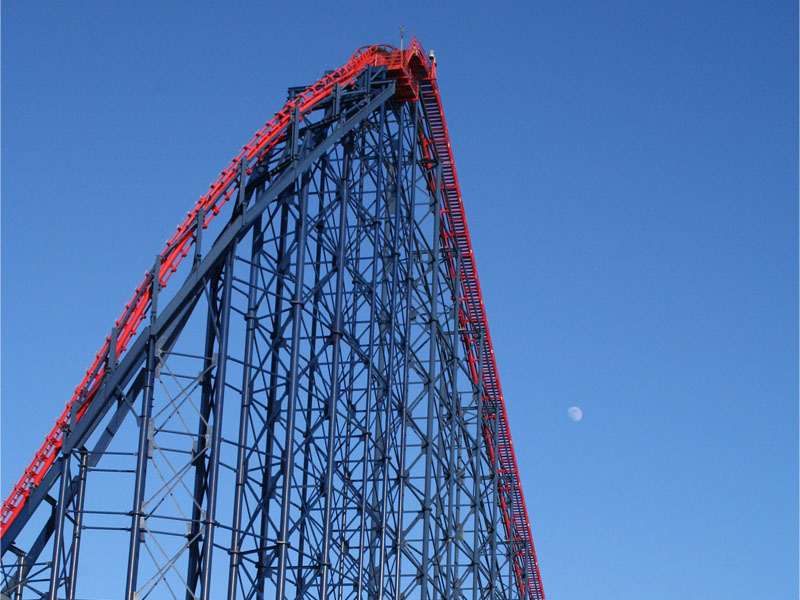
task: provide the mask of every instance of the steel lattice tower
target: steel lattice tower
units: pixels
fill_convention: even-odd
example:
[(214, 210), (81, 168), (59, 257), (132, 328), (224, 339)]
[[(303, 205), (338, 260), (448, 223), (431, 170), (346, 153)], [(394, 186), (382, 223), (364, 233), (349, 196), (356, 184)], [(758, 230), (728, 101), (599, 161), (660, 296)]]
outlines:
[[(114, 327), (55, 427), (4, 505), (2, 516), (2, 588), (9, 598), (310, 598), (336, 600), (370, 598), (544, 598), (436, 78), (435, 64), (415, 39), (406, 51), (377, 45), (359, 50), (346, 65), (307, 88), (290, 90), (287, 104), (236, 157), (169, 240)], [(184, 258), (182, 283), (166, 286)]]

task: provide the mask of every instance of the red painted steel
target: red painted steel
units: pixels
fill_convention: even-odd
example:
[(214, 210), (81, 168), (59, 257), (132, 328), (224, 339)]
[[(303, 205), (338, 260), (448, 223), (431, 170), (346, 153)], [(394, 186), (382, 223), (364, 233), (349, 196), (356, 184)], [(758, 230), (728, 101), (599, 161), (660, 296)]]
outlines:
[[(442, 164), (441, 190), (446, 201), (441, 211), (444, 248), (458, 251), (448, 253), (451, 276), (459, 278), (463, 295), (459, 312), (462, 335), (474, 383), (482, 376), (484, 391), (482, 411), (484, 433), (489, 459), (498, 465), (498, 493), (505, 529), (513, 550), (513, 564), (518, 586), (524, 597), (544, 600), (544, 595), (502, 393), (453, 156), (436, 77), (435, 61), (430, 60), (415, 37), (403, 51), (387, 45), (368, 46), (359, 49), (343, 67), (327, 75), (288, 102), (243, 148), (189, 213), (160, 253), (159, 285), (164, 287), (195, 242), (198, 217), (202, 210), (204, 230), (239, 187), (239, 172), (242, 161), (249, 165), (248, 174), (285, 136), (293, 111), (297, 108), (300, 118), (333, 92), (335, 85), (346, 86), (368, 65), (386, 66), (390, 76), (396, 79), (395, 97), (400, 101), (420, 99), (430, 127), (430, 139), (423, 132), (421, 142), (427, 155), (433, 147)], [(76, 422), (80, 420), (102, 384), (109, 352), (109, 335), (44, 443), (3, 505), (0, 521), (0, 533), (4, 533), (23, 508), (31, 492), (42, 480), (56, 458), (74, 410)], [(128, 347), (150, 306), (154, 271), (149, 271), (115, 324), (117, 331), (116, 357), (120, 357)], [(479, 352), (475, 331), (484, 331), (483, 351)], [(498, 419), (497, 440), (493, 440), (494, 419)]]

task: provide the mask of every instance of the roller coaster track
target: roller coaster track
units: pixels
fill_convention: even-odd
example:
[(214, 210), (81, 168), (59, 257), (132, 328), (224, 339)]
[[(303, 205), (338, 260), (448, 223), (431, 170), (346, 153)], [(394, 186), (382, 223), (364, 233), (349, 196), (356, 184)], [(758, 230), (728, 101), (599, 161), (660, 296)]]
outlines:
[(437, 156), (442, 170), (439, 181), (428, 180), (429, 187), (438, 185), (446, 201), (441, 208), (442, 245), (447, 249), (450, 273), (461, 284), (458, 317), (473, 382), (482, 382), (481, 412), (486, 453), (497, 475), (497, 491), (506, 535), (512, 547), (514, 575), (522, 597), (544, 600), (539, 569), (496, 363), (454, 160), (436, 75), (436, 64), (415, 38), (404, 51), (383, 44), (360, 48), (344, 66), (330, 73), (291, 99), (238, 153), (187, 215), (157, 257), (156, 268), (147, 273), (121, 314), (51, 431), (3, 505), (0, 526), (4, 535), (25, 510), (32, 493), (41, 483), (57, 459), (65, 437), (81, 420), (107, 378), (110, 364), (116, 364), (129, 348), (149, 311), (154, 311), (152, 289), (165, 287), (205, 230), (229, 201), (235, 202), (244, 192), (245, 183), (267, 154), (289, 135), (292, 118), (302, 120), (313, 108), (339, 90), (348, 88), (366, 67), (385, 67), (395, 83), (395, 97), (398, 101), (420, 100), (429, 129), (419, 128), (420, 142), (432, 160)]

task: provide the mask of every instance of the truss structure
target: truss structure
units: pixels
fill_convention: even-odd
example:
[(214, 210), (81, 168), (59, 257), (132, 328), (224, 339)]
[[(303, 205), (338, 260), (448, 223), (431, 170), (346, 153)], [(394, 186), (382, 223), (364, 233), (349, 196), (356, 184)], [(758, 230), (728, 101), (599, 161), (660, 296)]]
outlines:
[[(346, 65), (307, 88), (290, 89), (287, 105), (239, 154), (176, 231), (123, 312), (54, 429), (4, 505), (2, 516), (2, 590), (10, 598), (350, 599), (373, 598), (544, 598), (436, 78), (435, 65), (415, 39), (406, 51), (378, 45), (360, 50)], [(183, 283), (166, 287), (185, 257)]]

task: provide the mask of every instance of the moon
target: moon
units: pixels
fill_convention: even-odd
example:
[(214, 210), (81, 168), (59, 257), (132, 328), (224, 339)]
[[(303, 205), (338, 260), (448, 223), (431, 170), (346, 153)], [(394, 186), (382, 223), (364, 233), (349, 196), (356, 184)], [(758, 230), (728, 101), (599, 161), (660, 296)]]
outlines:
[(568, 416), (572, 421), (577, 422), (581, 421), (583, 415), (582, 410), (578, 407), (574, 406), (569, 408), (567, 412)]

